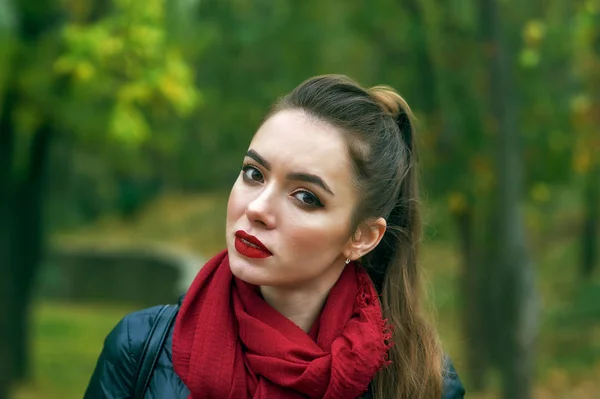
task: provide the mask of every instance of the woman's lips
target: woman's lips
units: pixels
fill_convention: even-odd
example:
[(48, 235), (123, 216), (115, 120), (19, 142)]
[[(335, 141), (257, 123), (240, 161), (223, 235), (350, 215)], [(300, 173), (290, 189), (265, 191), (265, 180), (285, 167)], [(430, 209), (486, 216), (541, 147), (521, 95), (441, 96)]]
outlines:
[(235, 248), (240, 254), (249, 258), (265, 258), (269, 257), (273, 255), (267, 247), (257, 238), (249, 234), (242, 230), (240, 230), (235, 233)]

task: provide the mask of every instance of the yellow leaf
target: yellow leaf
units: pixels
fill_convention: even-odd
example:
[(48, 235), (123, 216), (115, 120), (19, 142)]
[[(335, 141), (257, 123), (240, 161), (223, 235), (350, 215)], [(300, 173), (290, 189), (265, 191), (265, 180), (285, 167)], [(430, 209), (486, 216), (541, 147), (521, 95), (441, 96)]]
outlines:
[(583, 174), (587, 173), (590, 169), (592, 160), (590, 152), (588, 148), (581, 148), (577, 153), (576, 151), (573, 161), (573, 169), (579, 174)]
[(541, 183), (536, 183), (532, 188), (530, 193), (532, 198), (537, 202), (547, 202), (550, 200), (551, 196), (551, 192), (547, 184)]
[(459, 192), (452, 192), (448, 197), (448, 205), (450, 212), (454, 213), (459, 214), (465, 211), (467, 207), (467, 198), (463, 193)]
[(591, 102), (589, 97), (585, 94), (579, 94), (571, 99), (570, 106), (573, 113), (579, 114), (583, 114), (590, 110), (591, 106)]
[(75, 79), (81, 82), (83, 82), (88, 81), (94, 74), (95, 73), (95, 69), (93, 65), (88, 62), (80, 62), (75, 66), (74, 73)]
[(536, 45), (542, 40), (545, 35), (545, 27), (544, 23), (538, 20), (532, 20), (528, 21), (524, 28), (523, 34), (525, 42), (531, 45)]
[(174, 102), (176, 102), (182, 97), (183, 93), (183, 89), (179, 83), (171, 76), (167, 75), (163, 75), (159, 81), (159, 85), (160, 89), (165, 97)]

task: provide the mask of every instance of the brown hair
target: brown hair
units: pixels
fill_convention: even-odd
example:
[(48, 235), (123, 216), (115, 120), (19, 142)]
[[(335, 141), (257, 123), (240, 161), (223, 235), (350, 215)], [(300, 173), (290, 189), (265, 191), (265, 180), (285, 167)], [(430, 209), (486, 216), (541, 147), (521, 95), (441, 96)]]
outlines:
[(382, 217), (386, 219), (387, 229), (379, 245), (360, 260), (368, 272), (381, 295), (383, 313), (393, 326), (393, 345), (389, 352), (391, 364), (380, 371), (373, 382), (375, 399), (399, 398), (424, 399), (439, 399), (442, 394), (442, 369), (443, 357), (435, 329), (427, 322), (420, 309), (420, 280), (417, 265), (417, 248), (422, 233), (418, 202), (417, 161), (411, 110), (403, 98), (390, 87), (378, 86), (366, 89), (344, 75), (325, 75), (308, 79), (276, 103), (271, 114), (285, 109), (300, 109), (310, 116), (338, 128), (346, 139), (351, 159), (355, 184), (360, 197), (353, 218), (353, 232), (367, 217)]

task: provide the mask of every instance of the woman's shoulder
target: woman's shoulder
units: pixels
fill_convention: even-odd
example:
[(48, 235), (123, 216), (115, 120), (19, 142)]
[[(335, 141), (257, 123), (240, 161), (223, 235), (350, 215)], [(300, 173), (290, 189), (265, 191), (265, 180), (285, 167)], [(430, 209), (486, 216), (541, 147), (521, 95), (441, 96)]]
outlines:
[(126, 315), (121, 319), (107, 336), (104, 343), (104, 349), (109, 352), (116, 352), (120, 354), (125, 350), (130, 356), (142, 351), (142, 349), (163, 306), (155, 306), (130, 313)]
[(444, 360), (443, 377), (443, 390), (442, 399), (462, 399), (465, 394), (465, 389), (451, 360), (449, 356), (445, 356)]
[(84, 397), (89, 398), (106, 398), (121, 397), (120, 394), (126, 395), (130, 392), (135, 381), (143, 351), (154, 325), (164, 306), (155, 306), (130, 313), (126, 315), (117, 323), (106, 337), (102, 350)]
[[(111, 349), (115, 349), (119, 352), (125, 348), (130, 355), (139, 355), (142, 351), (158, 319), (165, 311), (167, 307), (171, 307), (176, 312), (183, 301), (184, 295), (181, 295), (176, 304), (154, 306), (135, 311), (125, 315), (115, 326), (105, 339), (104, 350)], [(138, 359), (140, 356), (131, 356)]]

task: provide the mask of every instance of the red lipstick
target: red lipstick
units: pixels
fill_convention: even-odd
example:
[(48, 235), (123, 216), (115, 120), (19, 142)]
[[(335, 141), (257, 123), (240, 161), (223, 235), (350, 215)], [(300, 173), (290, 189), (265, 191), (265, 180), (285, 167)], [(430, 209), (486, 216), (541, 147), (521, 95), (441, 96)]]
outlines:
[(257, 238), (249, 234), (242, 230), (240, 230), (235, 233), (235, 249), (242, 255), (249, 258), (257, 258), (257, 259), (269, 257), (273, 255), (265, 245)]

